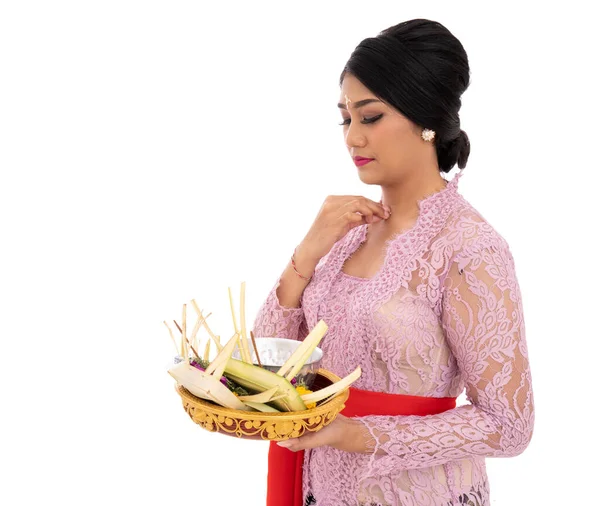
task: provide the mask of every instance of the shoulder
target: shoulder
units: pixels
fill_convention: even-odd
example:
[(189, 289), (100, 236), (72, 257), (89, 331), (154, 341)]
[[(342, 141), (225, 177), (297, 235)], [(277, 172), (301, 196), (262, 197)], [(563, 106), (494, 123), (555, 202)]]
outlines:
[(462, 264), (469, 259), (479, 255), (486, 251), (500, 252), (510, 257), (510, 246), (502, 235), (471, 203), (461, 196), (457, 201), (450, 214), (443, 231), (439, 238), (441, 245), (452, 252), (452, 259)]

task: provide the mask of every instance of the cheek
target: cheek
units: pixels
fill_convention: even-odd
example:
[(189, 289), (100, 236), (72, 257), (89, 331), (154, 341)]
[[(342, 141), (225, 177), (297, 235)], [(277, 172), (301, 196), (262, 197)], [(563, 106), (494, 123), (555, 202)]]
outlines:
[(370, 141), (378, 146), (379, 149), (388, 150), (386, 149), (392, 148), (397, 144), (398, 140), (402, 138), (402, 134), (400, 129), (392, 123), (384, 122), (373, 126), (371, 132)]
[(397, 158), (399, 154), (405, 153), (409, 147), (411, 138), (409, 130), (404, 125), (390, 124), (381, 124), (378, 129), (373, 131), (374, 135), (371, 139), (377, 148), (377, 152), (384, 156), (390, 156)]
[(414, 136), (414, 132), (409, 122), (401, 122), (394, 125), (394, 130), (393, 135), (404, 143), (408, 141)]

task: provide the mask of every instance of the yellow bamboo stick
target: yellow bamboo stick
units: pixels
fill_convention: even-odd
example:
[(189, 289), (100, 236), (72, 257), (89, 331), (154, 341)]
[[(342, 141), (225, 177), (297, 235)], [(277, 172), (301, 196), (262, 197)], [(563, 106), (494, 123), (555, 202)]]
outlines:
[(209, 338), (207, 341), (204, 353), (204, 359), (205, 361), (209, 361), (210, 346), (211, 342)]
[(182, 356), (187, 363), (189, 359), (186, 332), (186, 326), (187, 328), (186, 319), (186, 304), (183, 304), (182, 319), (182, 340), (183, 354)]
[(252, 363), (251, 355), (249, 347), (248, 338), (246, 331), (245, 304), (245, 289), (246, 283), (242, 281), (240, 292), (240, 314), (241, 336), (242, 347), (244, 356), (247, 363)]
[(175, 347), (176, 352), (179, 356), (180, 351), (176, 341), (172, 330), (165, 320), (164, 322), (163, 320), (164, 325), (166, 326), (168, 330), (172, 341)]
[(209, 313), (205, 318), (202, 314), (202, 312), (199, 308), (196, 302), (192, 298), (192, 304), (197, 313), (202, 320), (202, 324), (205, 328), (210, 336), (216, 345), (219, 352), (223, 347), (220, 342), (220, 337), (215, 335), (207, 324), (206, 319), (213, 313)]

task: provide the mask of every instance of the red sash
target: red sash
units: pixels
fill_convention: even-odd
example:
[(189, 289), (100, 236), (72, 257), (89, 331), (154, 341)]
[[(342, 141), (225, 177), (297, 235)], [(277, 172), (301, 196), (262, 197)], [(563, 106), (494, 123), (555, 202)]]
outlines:
[[(440, 413), (456, 407), (456, 398), (438, 398), (392, 394), (362, 390), (350, 387), (350, 395), (341, 414), (348, 417), (354, 417), (374, 415), (427, 415)], [(270, 444), (268, 459), (267, 498), (267, 506), (303, 506), (302, 489), (302, 474), (304, 451), (293, 452), (276, 444), (273, 440)]]

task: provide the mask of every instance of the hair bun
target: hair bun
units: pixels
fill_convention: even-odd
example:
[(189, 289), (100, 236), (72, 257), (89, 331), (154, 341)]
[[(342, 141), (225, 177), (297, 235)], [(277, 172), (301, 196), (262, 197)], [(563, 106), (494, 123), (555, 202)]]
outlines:
[(465, 131), (461, 129), (459, 135), (450, 141), (441, 141), (436, 143), (436, 149), (440, 171), (447, 173), (451, 171), (453, 167), (457, 164), (460, 169), (462, 169), (466, 166), (470, 151), (470, 141)]
[(461, 129), (457, 142), (459, 147), (457, 163), (459, 168), (462, 169), (466, 166), (467, 162), (470, 152), (470, 142), (468, 137), (465, 131)]

